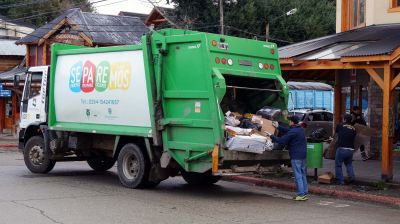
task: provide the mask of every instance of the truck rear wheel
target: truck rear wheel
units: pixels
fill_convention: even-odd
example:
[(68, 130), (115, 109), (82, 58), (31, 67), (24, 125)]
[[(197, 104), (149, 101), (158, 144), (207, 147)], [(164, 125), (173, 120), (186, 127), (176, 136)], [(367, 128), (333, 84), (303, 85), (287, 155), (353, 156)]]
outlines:
[(145, 155), (139, 147), (136, 144), (130, 143), (124, 146), (121, 150), (118, 157), (118, 162), (117, 166), (119, 179), (123, 186), (130, 188), (146, 188), (148, 183), (148, 179), (150, 166), (149, 162)]
[(39, 136), (34, 136), (28, 140), (24, 148), (24, 161), (27, 167), (31, 172), (36, 173), (47, 173), (53, 169), (55, 165), (55, 161), (50, 159), (50, 153), (46, 151), (44, 144), (44, 142), (43, 137)]
[(211, 171), (208, 171), (204, 173), (189, 172), (183, 171), (181, 173), (183, 178), (188, 184), (193, 185), (211, 185), (219, 181), (221, 177), (212, 175)]
[(96, 158), (91, 158), (87, 159), (87, 162), (88, 164), (93, 170), (98, 171), (106, 171), (113, 167), (116, 162), (116, 160), (112, 158), (104, 157), (94, 157)]

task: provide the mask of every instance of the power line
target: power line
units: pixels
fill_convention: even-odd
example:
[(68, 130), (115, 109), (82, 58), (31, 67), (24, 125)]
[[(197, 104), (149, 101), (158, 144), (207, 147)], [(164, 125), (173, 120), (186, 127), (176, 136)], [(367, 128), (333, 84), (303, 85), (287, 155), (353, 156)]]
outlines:
[(26, 3), (27, 2), (23, 3), (22, 2), (18, 3), (15, 3), (3, 5), (0, 5), (0, 9), (6, 9), (16, 7), (31, 5), (49, 1), (50, 0), (38, 0), (34, 1)]
[[(30, 16), (21, 17), (8, 20), (9, 21), (15, 21), (29, 19), (39, 17), (43, 15), (45, 15), (58, 12), (65, 11), (67, 10), (65, 9), (58, 9), (60, 10), (46, 11), (34, 11), (29, 13), (21, 14), (22, 15), (29, 15), (30, 13)], [(83, 3), (81, 4), (76, 4), (71, 6), (71, 8), (67, 9), (68, 10), (77, 7), (79, 7), (87, 5), (88, 4)], [(89, 3), (90, 5), (107, 1), (110, 1), (108, 0), (100, 0), (93, 2)], [(110, 3), (109, 5), (114, 4), (116, 3)], [(95, 6), (98, 7), (102, 7), (100, 6)], [(106, 6), (106, 5), (102, 5), (102, 6)], [(115, 2), (117, 3), (119, 2)]]
[(101, 7), (105, 6), (119, 3), (127, 1), (128, 0), (121, 0), (121, 1), (110, 3), (102, 5), (96, 6), (97, 9), (97, 7)]

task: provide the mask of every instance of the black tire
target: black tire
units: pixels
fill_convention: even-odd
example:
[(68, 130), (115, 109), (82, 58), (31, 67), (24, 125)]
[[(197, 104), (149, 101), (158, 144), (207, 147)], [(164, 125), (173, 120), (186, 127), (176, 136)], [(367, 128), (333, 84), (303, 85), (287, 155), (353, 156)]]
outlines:
[(210, 185), (214, 184), (220, 180), (222, 178), (219, 176), (213, 176), (210, 170), (204, 173), (199, 173), (182, 171), (181, 173), (184, 180), (190, 185), (199, 185), (197, 186), (204, 185)]
[(149, 162), (147, 158), (140, 148), (136, 144), (131, 143), (124, 145), (121, 150), (118, 157), (118, 162), (117, 166), (119, 179), (123, 186), (130, 188), (146, 188), (148, 183), (148, 179), (150, 166)]
[(87, 159), (87, 162), (88, 164), (93, 170), (98, 171), (106, 171), (113, 167), (116, 162), (116, 160), (112, 158), (106, 157), (94, 157), (96, 158), (91, 158)]
[(42, 136), (34, 136), (29, 139), (26, 144), (24, 148), (24, 160), (25, 164), (29, 170), (33, 173), (40, 173), (44, 174), (49, 172), (54, 168), (56, 161), (50, 159), (50, 152), (47, 152), (44, 145), (44, 141)]
[(159, 185), (160, 181), (156, 182), (150, 181), (146, 181), (146, 182), (143, 187), (144, 188), (148, 188), (148, 189), (157, 187)]

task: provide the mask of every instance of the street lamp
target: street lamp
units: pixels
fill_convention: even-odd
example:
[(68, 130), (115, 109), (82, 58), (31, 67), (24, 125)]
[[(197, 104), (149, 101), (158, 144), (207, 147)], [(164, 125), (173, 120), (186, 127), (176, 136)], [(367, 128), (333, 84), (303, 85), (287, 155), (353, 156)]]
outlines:
[[(283, 14), (279, 16), (274, 18), (274, 20), (275, 20), (284, 16), (290, 16), (296, 13), (297, 13), (298, 9), (296, 8), (294, 8), (290, 10)], [(266, 41), (270, 40), (269, 39), (269, 23), (267, 20), (266, 29)]]

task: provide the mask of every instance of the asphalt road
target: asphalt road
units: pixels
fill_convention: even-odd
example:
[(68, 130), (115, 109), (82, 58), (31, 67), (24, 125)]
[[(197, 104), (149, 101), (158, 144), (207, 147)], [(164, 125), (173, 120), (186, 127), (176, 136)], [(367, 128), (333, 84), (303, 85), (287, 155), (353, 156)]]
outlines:
[(93, 172), (84, 162), (72, 162), (58, 163), (52, 172), (46, 175), (38, 175), (30, 173), (25, 167), (21, 154), (0, 149), (0, 223), (28, 223), (32, 224), (61, 223), (65, 224), (74, 223), (144, 223), (214, 223), (305, 223), (309, 224), (318, 223), (332, 223), (336, 224), (359, 223), (367, 224), (372, 223), (400, 223), (400, 209), (373, 204), (325, 198), (312, 195), (310, 200), (306, 202), (295, 202), (290, 200), (294, 192), (251, 186), (243, 184), (220, 181), (214, 186), (203, 188), (190, 187), (179, 177), (168, 179), (152, 190), (134, 190), (121, 187), (114, 167), (111, 171), (104, 173)]

